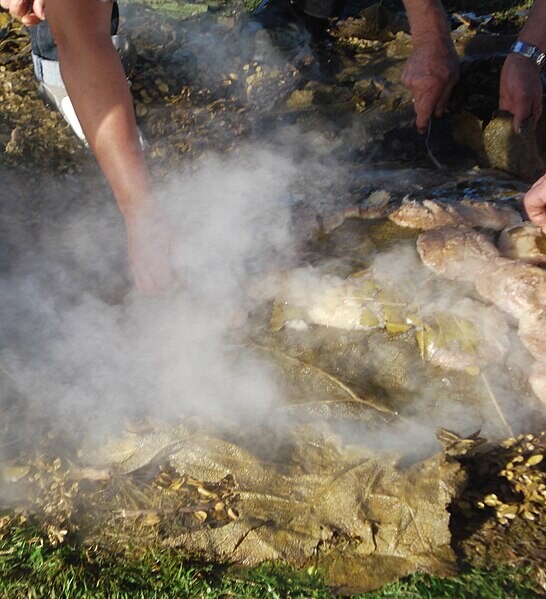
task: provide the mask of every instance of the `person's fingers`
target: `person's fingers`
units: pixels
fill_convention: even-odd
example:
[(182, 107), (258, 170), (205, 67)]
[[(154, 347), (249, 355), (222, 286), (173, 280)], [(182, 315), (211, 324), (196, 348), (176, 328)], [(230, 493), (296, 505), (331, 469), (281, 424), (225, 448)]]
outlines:
[(149, 273), (148, 281), (150, 293), (156, 295), (165, 293), (172, 289), (174, 280), (170, 271), (171, 269), (159, 268)]
[(436, 104), (435, 111), (435, 116), (438, 118), (444, 115), (446, 110), (453, 87), (455, 82), (454, 82), (445, 86)]
[(542, 101), (543, 89), (540, 74), (534, 65), (526, 59), (515, 55), (509, 55), (506, 60), (501, 73), (499, 96), (499, 108), (514, 115), (513, 124), (514, 131), (519, 134), (523, 123), (529, 118), (532, 125), (536, 126), (542, 112)]
[(519, 135), (521, 132), (521, 127), (523, 120), (522, 115), (521, 117), (521, 112), (517, 110), (514, 110), (513, 115), (513, 129), (515, 133)]
[(32, 26), (38, 24), (40, 21), (45, 19), (45, 0), (17, 0), (0, 0), (0, 6), (9, 11), (12, 16), (16, 18), (20, 18), (22, 22), (25, 26)]
[(511, 97), (509, 98), (503, 98), (499, 103), (499, 110), (511, 113), (513, 116), (513, 128), (515, 133), (519, 135), (521, 132), (522, 123), (531, 116), (530, 108), (532, 103), (526, 98), (517, 98)]
[(131, 246), (129, 251), (132, 271), (135, 286), (142, 295), (149, 296), (162, 295), (171, 292), (174, 288), (175, 278), (171, 262), (171, 253), (169, 248), (165, 247), (154, 247), (149, 245), (135, 248)]
[(9, 0), (6, 2), (2, 2), (2, 7), (7, 9), (13, 17), (21, 18), (29, 12), (30, 8), (30, 0)]
[(540, 201), (536, 201), (531, 197), (524, 202), (524, 203), (527, 214), (530, 220), (534, 223), (540, 226), (546, 224), (546, 214), (544, 204)]
[(133, 268), (133, 275), (135, 286), (139, 292), (143, 295), (148, 296), (153, 296), (157, 294), (157, 290), (155, 285), (152, 279), (149, 274), (142, 272), (137, 268)]
[(166, 294), (173, 290), (174, 283), (174, 279), (149, 274), (151, 273), (145, 274), (139, 273), (135, 278), (135, 285), (141, 294), (150, 297)]
[(414, 95), (414, 108), (416, 115), (416, 128), (421, 134), (425, 131), (428, 125), (437, 104), (437, 95), (433, 89), (429, 88), (424, 91), (420, 91)]
[(21, 17), (21, 22), (27, 27), (31, 27), (36, 25), (40, 23), (41, 19), (34, 14), (32, 12)]
[(45, 0), (34, 0), (33, 5), (33, 13), (41, 20), (45, 20)]
[(534, 185), (524, 198), (524, 206), (530, 220), (535, 224), (542, 227), (546, 226), (546, 199), (541, 192), (542, 185)]

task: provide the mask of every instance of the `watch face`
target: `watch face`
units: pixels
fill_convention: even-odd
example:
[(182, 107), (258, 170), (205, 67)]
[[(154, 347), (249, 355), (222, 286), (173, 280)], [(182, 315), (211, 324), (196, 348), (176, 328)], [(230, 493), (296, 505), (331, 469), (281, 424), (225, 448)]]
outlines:
[(513, 51), (526, 57), (531, 58), (536, 48), (527, 44), (518, 41), (514, 44)]
[(511, 48), (511, 52), (515, 53), (530, 59), (534, 61), (541, 69), (546, 65), (546, 53), (543, 52), (535, 46), (525, 43), (526, 42), (516, 41)]

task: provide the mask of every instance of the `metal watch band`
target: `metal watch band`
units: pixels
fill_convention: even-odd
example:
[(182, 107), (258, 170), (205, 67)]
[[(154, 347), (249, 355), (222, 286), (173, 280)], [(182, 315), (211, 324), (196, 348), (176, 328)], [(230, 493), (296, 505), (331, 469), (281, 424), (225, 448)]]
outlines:
[(539, 68), (544, 69), (546, 66), (546, 53), (541, 51), (540, 49), (535, 46), (522, 41), (516, 41), (512, 46), (510, 52), (521, 55), (532, 60), (537, 64)]

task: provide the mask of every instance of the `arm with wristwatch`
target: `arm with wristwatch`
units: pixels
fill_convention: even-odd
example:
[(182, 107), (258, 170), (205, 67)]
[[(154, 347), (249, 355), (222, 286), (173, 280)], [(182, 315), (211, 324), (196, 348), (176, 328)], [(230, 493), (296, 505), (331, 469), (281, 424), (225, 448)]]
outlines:
[(129, 89), (118, 53), (114, 47), (110, 36), (112, 7), (109, 0), (21, 0), (0, 0), (0, 6), (28, 26), (36, 25), (47, 18), (56, 43), (62, 78), (86, 139), (111, 187), (126, 225), (129, 262), (136, 287), (145, 295), (154, 295), (167, 292), (173, 288), (175, 283), (172, 252), (173, 238), (170, 228), (154, 197), (151, 178), (141, 146)]
[[(412, 91), (418, 131), (424, 132), (433, 115), (440, 116), (445, 109), (452, 88), (458, 79), (459, 65), (445, 13), (440, 0), (404, 0), (412, 35), (413, 51), (406, 64), (401, 82)], [(535, 127), (542, 113), (543, 88), (541, 74), (546, 67), (546, 0), (535, 0), (531, 12), (502, 68), (500, 82), (499, 108), (512, 113), (515, 133), (519, 133), (523, 122), (529, 118)], [(524, 205), (530, 220), (546, 231), (546, 174), (533, 185), (525, 196)]]
[[(414, 100), (417, 127), (421, 132), (426, 128), (432, 115), (440, 115), (445, 109), (451, 89), (458, 79), (459, 65), (446, 16), (440, 0), (404, 0), (412, 35), (413, 51), (407, 62), (402, 78), (403, 84), (411, 90)], [(501, 73), (499, 107), (514, 114), (514, 129), (519, 133), (522, 122), (530, 117), (536, 126), (542, 110), (542, 91), (541, 70), (546, 67), (546, 0), (535, 0), (532, 10), (506, 60)]]
[(536, 0), (529, 16), (518, 37), (518, 41), (513, 45), (510, 54), (506, 59), (501, 74), (499, 108), (508, 111), (514, 115), (514, 130), (519, 133), (522, 122), (531, 117), (534, 126), (538, 121), (542, 112), (542, 100), (543, 88), (541, 78), (541, 72), (546, 66), (546, 0)]
[[(535, 0), (532, 10), (518, 37), (518, 41), (512, 46), (511, 52), (505, 61), (501, 74), (499, 108), (511, 112), (514, 116), (514, 129), (519, 132), (522, 122), (530, 118), (535, 126), (542, 113), (543, 86), (540, 73), (546, 68), (546, 0)], [(546, 233), (546, 173), (532, 187), (524, 197), (524, 206), (531, 221), (542, 228)]]

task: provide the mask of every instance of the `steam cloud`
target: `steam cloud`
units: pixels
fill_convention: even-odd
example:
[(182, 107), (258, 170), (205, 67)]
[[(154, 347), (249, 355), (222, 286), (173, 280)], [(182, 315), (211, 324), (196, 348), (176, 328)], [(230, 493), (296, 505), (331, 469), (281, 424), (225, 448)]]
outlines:
[[(274, 140), (280, 151), (263, 150), (263, 144), (241, 150), (237, 155), (210, 156), (200, 161), (195, 172), (173, 175), (160, 196), (182, 243), (177, 259), (184, 274), (184, 287), (171, 298), (145, 299), (132, 292), (124, 276), (125, 236), (121, 219), (104, 186), (92, 181), (95, 188), (82, 192), (78, 182), (75, 190), (67, 178), (61, 185), (42, 181), (42, 197), (34, 198), (36, 186), (16, 180), (15, 186), (26, 191), (21, 198), (13, 197), (2, 207), (3, 229), (0, 293), (3, 317), (0, 323), (3, 398), (0, 407), (7, 411), (20, 411), (18, 430), (11, 437), (33, 435), (38, 422), (66, 435), (101, 434), (119, 426), (125, 418), (150, 415), (166, 419), (201, 413), (221, 421), (223, 414), (242, 415), (266, 410), (281, 398), (275, 369), (239, 347), (241, 341), (233, 331), (253, 307), (246, 288), (252, 276), (290, 264), (291, 249), (297, 241), (291, 229), (290, 194), (293, 181), (307, 177), (315, 189), (340, 189), (348, 168), (331, 160), (327, 136), (288, 128)], [(423, 283), (423, 268), (417, 264), (415, 250), (381, 255), (375, 263), (376, 270), (405, 285), (410, 279), (416, 287)], [(431, 438), (419, 440), (430, 444), (436, 426), (447, 424), (459, 432), (474, 432), (476, 417), (462, 402), (449, 405), (428, 423)], [(350, 432), (378, 447), (389, 448), (413, 444), (421, 431), (399, 425), (398, 429)], [(505, 372), (493, 372), (494, 390), (516, 430), (527, 424), (528, 413), (520, 409)], [(449, 377), (435, 387), (417, 376), (414, 385), (419, 388), (411, 410), (418, 420), (425, 420), (431, 403), (439, 402), (449, 386)], [(202, 51), (198, 57), (220, 74), (225, 71), (223, 57), (231, 55), (222, 44), (197, 44)], [(452, 297), (448, 291), (435, 297), (438, 304), (449, 307)], [(368, 173), (368, 183), (378, 185), (378, 173)], [(526, 366), (512, 359), (513, 365), (524, 370)], [(214, 48), (209, 56), (204, 56), (204, 48)], [(392, 177), (382, 172), (383, 183)], [(401, 185), (394, 176), (391, 186)], [(332, 203), (318, 199), (316, 205)]]
[[(0, 359), (13, 395), (24, 398), (32, 416), (49, 420), (56, 431), (103, 430), (125, 418), (143, 414), (166, 418), (196, 413), (214, 414), (261, 410), (273, 402), (278, 392), (268, 366), (243, 353), (230, 350), (232, 328), (251, 308), (245, 289), (249, 276), (274, 266), (277, 259), (285, 259), (290, 243), (290, 213), (285, 198), (294, 171), (289, 161), (266, 151), (253, 151), (237, 158), (215, 157), (203, 159), (194, 175), (175, 177), (161, 196), (181, 241), (179, 260), (184, 274), (184, 287), (171, 298), (145, 299), (130, 291), (121, 302), (108, 296), (108, 291), (127, 289), (117, 282), (124, 270), (119, 258), (124, 256), (122, 224), (113, 205), (67, 207), (64, 218), (56, 208), (58, 222), (44, 225), (30, 252), (27, 245), (12, 265), (10, 275), (3, 275), (0, 294), (4, 317), (0, 326), (4, 345)], [(46, 206), (46, 222), (52, 216)], [(66, 204), (57, 197), (50, 202)]]
[[(276, 368), (244, 348), (237, 327), (254, 307), (247, 288), (254, 276), (292, 266), (292, 249), (297, 241), (292, 228), (290, 200), (294, 181), (306, 177), (300, 162), (296, 168), (290, 152), (279, 153), (250, 146), (235, 156), (212, 155), (199, 161), (197, 171), (174, 175), (159, 194), (181, 241), (178, 258), (185, 284), (173, 297), (149, 299), (138, 296), (124, 278), (125, 237), (120, 216), (111, 200), (91, 191), (84, 204), (74, 202), (73, 192), (57, 185), (46, 187), (41, 201), (31, 211), (36, 220), (34, 228), (20, 222), (27, 212), (6, 210), (4, 245), (10, 251), (0, 285), (3, 314), (0, 330), (4, 342), (0, 362), (3, 371), (4, 407), (26, 406), (16, 438), (32, 434), (38, 423), (66, 435), (100, 435), (119, 427), (124, 420), (146, 415), (165, 420), (197, 414), (219, 422), (225, 417), (256, 417), (282, 399)], [(345, 428), (344, 435), (380, 448), (404, 449), (410, 439), (420, 436), (420, 448), (411, 440), (412, 450), (425, 451), (433, 447), (436, 426), (447, 426), (461, 433), (470, 433), (480, 427), (494, 436), (503, 436), (493, 408), (486, 423), (464, 397), (453, 393), (450, 374), (434, 381), (426, 378), (416, 350), (409, 388), (416, 390), (405, 410), (413, 419), (429, 428), (429, 436), (424, 439), (422, 426), (414, 427), (402, 422), (385, 430), (365, 430), (353, 424)], [(452, 287), (441, 281), (426, 292), (429, 275), (421, 264), (411, 243), (376, 256), (373, 269), (404, 290), (410, 284), (420, 291), (419, 301), (449, 311), (456, 300)], [(502, 368), (492, 368), (486, 374), (496, 398), (515, 431), (528, 425), (531, 418)], [(515, 347), (511, 358), (512, 372), (525, 372), (521, 347)], [(492, 311), (486, 324), (493, 332), (498, 324)], [(379, 358), (370, 355), (362, 369), (370, 369)], [(306, 286), (313, 285), (308, 271), (303, 270)], [(339, 174), (330, 168), (333, 181)]]

